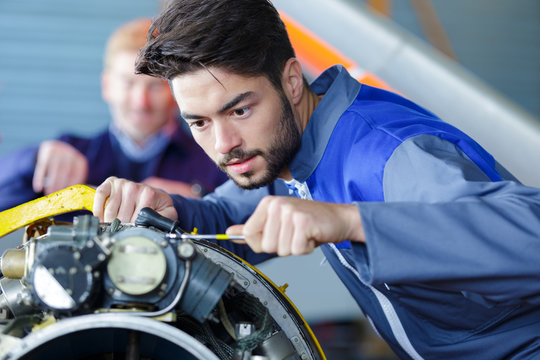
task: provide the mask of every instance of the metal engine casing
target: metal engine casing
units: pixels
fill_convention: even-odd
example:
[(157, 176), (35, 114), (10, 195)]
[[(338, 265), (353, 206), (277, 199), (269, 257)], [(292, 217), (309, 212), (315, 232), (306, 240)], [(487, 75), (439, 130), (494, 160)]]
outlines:
[(75, 219), (72, 225), (50, 225), (46, 234), (28, 239), (20, 251), (26, 252), (22, 278), (1, 277), (0, 282), (0, 305), (4, 319), (0, 327), (0, 359), (106, 359), (117, 356), (128, 359), (199, 359), (286, 360), (325, 359), (324, 355), (315, 337), (297, 310), (280, 289), (254, 267), (215, 244), (202, 240), (182, 240), (172, 234), (151, 228), (118, 223), (100, 224), (96, 217), (85, 215)]

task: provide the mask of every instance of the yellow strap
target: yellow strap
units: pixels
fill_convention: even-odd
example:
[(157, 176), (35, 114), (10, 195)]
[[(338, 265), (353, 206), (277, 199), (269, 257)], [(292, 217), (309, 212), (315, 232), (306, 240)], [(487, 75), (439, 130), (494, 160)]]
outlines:
[(68, 212), (80, 210), (87, 210), (92, 211), (95, 192), (96, 190), (85, 185), (75, 185), (43, 197), (39, 198), (4, 211), (0, 213), (0, 237), (38, 220)]

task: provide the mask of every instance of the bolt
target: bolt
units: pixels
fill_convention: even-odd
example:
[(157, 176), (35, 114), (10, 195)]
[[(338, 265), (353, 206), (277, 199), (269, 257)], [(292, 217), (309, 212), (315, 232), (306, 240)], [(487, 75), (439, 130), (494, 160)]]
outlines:
[(20, 304), (22, 303), (23, 305), (30, 306), (32, 305), (32, 296), (29, 292), (25, 291), (24, 290), (21, 294), (20, 293), (21, 297), (17, 299), (21, 302), (17, 302)]

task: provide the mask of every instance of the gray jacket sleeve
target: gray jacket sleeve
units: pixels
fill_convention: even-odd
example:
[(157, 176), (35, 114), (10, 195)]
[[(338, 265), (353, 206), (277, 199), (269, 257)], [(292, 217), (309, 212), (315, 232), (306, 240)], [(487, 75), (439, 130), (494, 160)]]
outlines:
[(481, 296), (486, 302), (513, 302), (517, 299), (540, 303), (540, 190), (522, 185), (497, 163), (497, 168), (503, 177), (503, 181), (493, 182), (455, 145), (432, 135), (422, 135), (407, 140), (394, 151), (385, 168), (384, 181), (385, 203), (358, 203), (366, 235), (369, 260), (368, 280), (374, 283), (400, 283), (423, 282), (441, 285), (453, 290), (461, 291), (467, 296)]

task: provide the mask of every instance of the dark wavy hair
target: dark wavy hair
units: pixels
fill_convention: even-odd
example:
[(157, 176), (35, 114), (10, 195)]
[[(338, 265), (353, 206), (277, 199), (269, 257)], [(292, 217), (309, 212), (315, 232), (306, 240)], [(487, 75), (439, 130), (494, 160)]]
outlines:
[(286, 61), (295, 55), (284, 24), (274, 6), (267, 0), (172, 0), (168, 7), (163, 11), (150, 27), (147, 44), (142, 48), (136, 66), (136, 72), (170, 80), (179, 75), (203, 68), (218, 67), (235, 74), (247, 76), (266, 76), (275, 87), (281, 90), (281, 75)]

